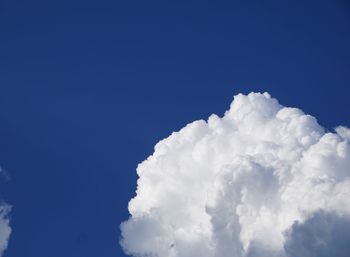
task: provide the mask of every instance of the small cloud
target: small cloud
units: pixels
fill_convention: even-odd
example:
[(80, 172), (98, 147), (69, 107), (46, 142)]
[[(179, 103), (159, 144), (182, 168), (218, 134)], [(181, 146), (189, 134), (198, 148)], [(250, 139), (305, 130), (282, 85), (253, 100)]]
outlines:
[(0, 207), (0, 256), (2, 256), (8, 245), (9, 235), (10, 237), (11, 232), (10, 221), (8, 215), (11, 209), (11, 208), (9, 205), (5, 204), (1, 204)]
[(5, 182), (9, 182), (7, 181), (11, 180), (10, 174), (7, 170), (3, 169), (0, 165), (0, 178), (4, 180)]
[[(10, 221), (9, 214), (11, 210), (11, 206), (0, 200), (0, 256), (2, 256), (8, 245), (8, 241), (11, 233)], [(6, 182), (10, 180), (10, 176), (8, 172), (1, 167), (0, 168), (0, 179), (4, 180)]]

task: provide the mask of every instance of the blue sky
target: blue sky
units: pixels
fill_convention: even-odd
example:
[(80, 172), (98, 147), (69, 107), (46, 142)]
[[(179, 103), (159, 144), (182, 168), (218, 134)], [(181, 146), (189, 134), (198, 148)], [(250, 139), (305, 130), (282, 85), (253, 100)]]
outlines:
[(15, 1), (3, 0), (0, 4), (0, 162), (12, 179), (1, 181), (1, 198), (14, 206), (11, 215), (13, 231), (5, 257), (31, 256), (40, 257), (101, 257), (124, 256), (118, 244), (119, 224), (128, 217), (127, 202), (134, 194), (137, 179), (135, 169), (137, 164), (151, 154), (155, 143), (193, 120), (207, 117), (212, 113), (223, 114), (236, 93), (255, 91), (267, 91), (284, 105), (298, 107), (318, 118), (319, 123), (330, 129), (338, 125), (350, 126), (349, 106), (350, 78), (350, 5), (345, 0), (269, 1), (183, 1), (65, 1)]

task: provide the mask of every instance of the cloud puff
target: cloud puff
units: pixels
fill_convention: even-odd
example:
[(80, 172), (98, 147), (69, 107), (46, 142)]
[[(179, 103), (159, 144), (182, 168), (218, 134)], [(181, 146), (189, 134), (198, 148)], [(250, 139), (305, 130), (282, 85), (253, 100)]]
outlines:
[(343, 227), (348, 227), (350, 215), (350, 130), (344, 127), (338, 127), (334, 133), (327, 132), (319, 125), (314, 117), (304, 114), (301, 110), (282, 106), (268, 94), (252, 93), (248, 95), (236, 95), (230, 107), (222, 118), (212, 114), (207, 121), (201, 120), (192, 123), (156, 144), (154, 153), (138, 166), (137, 171), (139, 176), (136, 195), (129, 203), (130, 219), (121, 224), (122, 237), (121, 244), (126, 253), (133, 256), (180, 257), (279, 257), (324, 256), (317, 255), (320, 251), (333, 254), (327, 256), (342, 256), (336, 249), (340, 244), (347, 253), (350, 242), (350, 235)]
[(1, 204), (0, 207), (0, 256), (2, 256), (8, 244), (8, 240), (11, 232), (11, 229), (9, 225), (9, 221), (8, 214), (10, 210), (10, 206), (9, 206), (6, 204)]
[[(8, 215), (11, 209), (11, 207), (5, 203), (0, 201), (0, 256), (2, 256), (7, 247), (9, 238), (11, 233), (11, 229), (9, 223), (9, 219)], [(4, 170), (0, 167), (0, 177), (6, 181), (10, 179), (9, 174)]]

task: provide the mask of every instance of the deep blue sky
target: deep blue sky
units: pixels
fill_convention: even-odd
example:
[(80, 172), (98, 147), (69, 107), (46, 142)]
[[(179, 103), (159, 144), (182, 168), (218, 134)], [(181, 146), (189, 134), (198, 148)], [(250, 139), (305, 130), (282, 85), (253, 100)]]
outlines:
[(339, 124), (350, 126), (349, 106), (350, 86), (350, 4), (347, 0), (247, 1), (146, 1), (88, 0), (30, 1), (2, 0), (0, 5), (0, 163), (12, 179), (1, 181), (1, 198), (14, 206), (11, 217), (13, 232), (5, 257), (109, 257), (124, 256), (118, 245), (119, 223), (127, 218), (127, 202), (134, 194), (136, 183), (136, 165), (150, 154), (156, 142), (193, 120), (207, 117), (212, 113), (222, 114), (228, 107), (234, 94), (253, 91), (268, 91), (284, 105), (298, 107), (318, 118), (319, 122), (330, 129)]

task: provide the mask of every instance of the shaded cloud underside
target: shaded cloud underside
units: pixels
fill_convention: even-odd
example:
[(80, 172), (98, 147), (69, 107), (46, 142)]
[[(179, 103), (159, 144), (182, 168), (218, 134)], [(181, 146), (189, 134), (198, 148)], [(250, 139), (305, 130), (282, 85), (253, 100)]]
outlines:
[(282, 106), (268, 94), (252, 93), (248, 95), (237, 95), (228, 110), (222, 118), (212, 114), (207, 121), (200, 120), (192, 123), (157, 144), (153, 155), (139, 165), (137, 171), (139, 176), (136, 196), (129, 203), (130, 219), (121, 225), (122, 235), (121, 243), (126, 254), (136, 256), (181, 257), (268, 257), (344, 256), (349, 252), (350, 234), (345, 228), (349, 228), (350, 208), (350, 145), (350, 130), (344, 127), (338, 127), (335, 133), (328, 133), (319, 125), (314, 117), (304, 114), (301, 110)]

